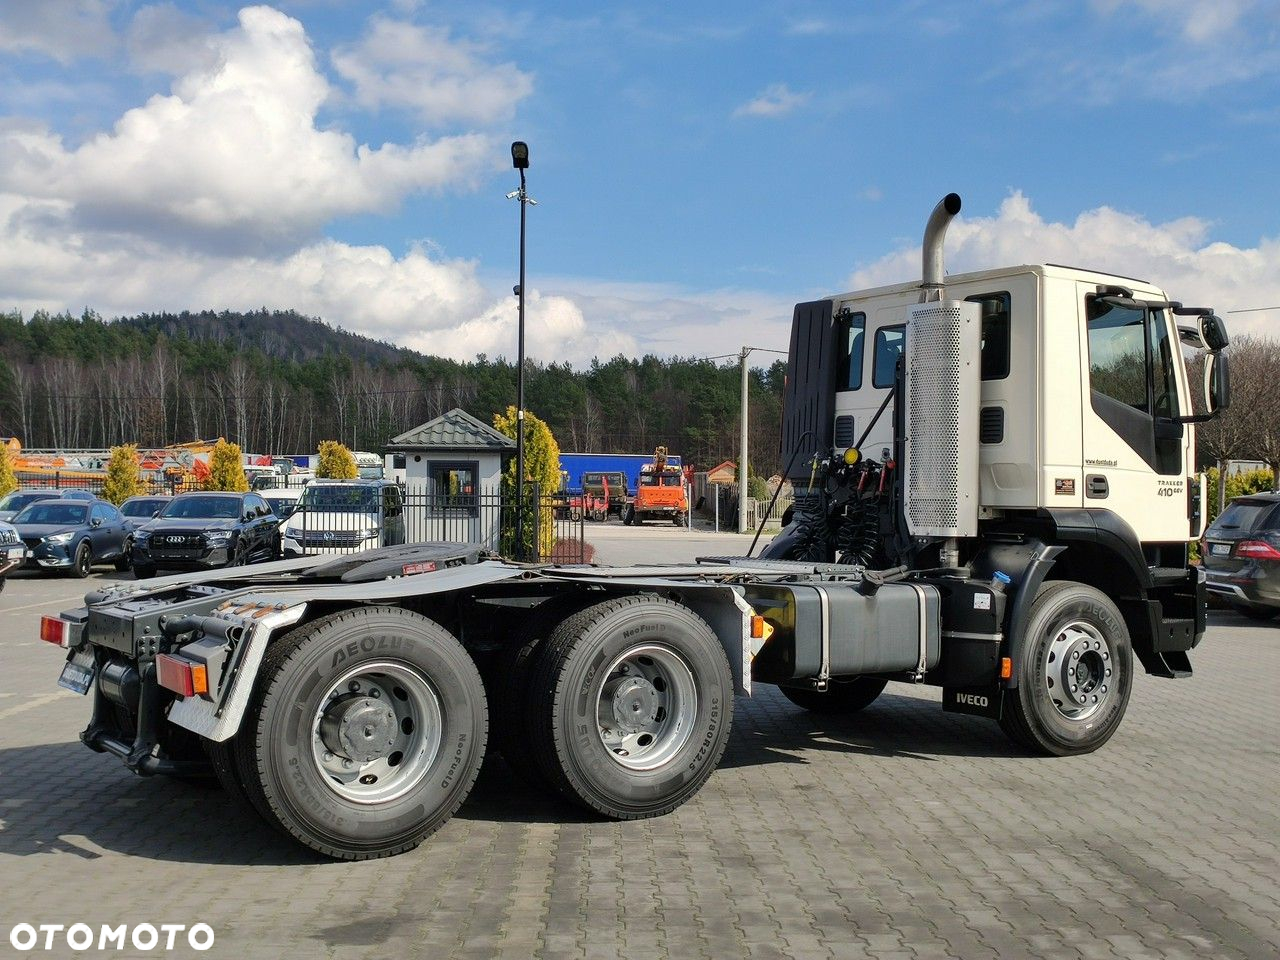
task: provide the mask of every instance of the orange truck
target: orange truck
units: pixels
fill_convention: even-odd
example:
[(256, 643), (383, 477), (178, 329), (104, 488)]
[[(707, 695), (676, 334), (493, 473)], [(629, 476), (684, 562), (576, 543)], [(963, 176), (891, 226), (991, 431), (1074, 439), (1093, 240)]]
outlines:
[(688, 514), (688, 502), (685, 490), (684, 475), (681, 468), (667, 463), (667, 448), (659, 445), (656, 449), (653, 462), (642, 466), (639, 477), (639, 483), (634, 497), (627, 507), (623, 519), (626, 525), (641, 524), (647, 519), (670, 520), (677, 526), (685, 526)]

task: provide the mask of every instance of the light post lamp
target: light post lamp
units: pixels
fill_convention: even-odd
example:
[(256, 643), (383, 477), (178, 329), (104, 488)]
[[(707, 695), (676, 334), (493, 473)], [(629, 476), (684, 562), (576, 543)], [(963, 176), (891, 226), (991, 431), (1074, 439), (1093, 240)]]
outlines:
[(516, 494), (516, 560), (524, 559), (523, 527), (524, 523), (524, 503), (523, 499), (525, 471), (524, 458), (525, 451), (524, 436), (525, 297), (526, 207), (538, 203), (527, 194), (525, 172), (529, 166), (529, 153), (527, 143), (520, 141), (511, 143), (512, 166), (520, 173), (520, 188), (506, 195), (508, 199), (518, 199), (520, 206), (519, 266), (519, 282), (514, 291), (518, 299), (518, 358), (517, 381), (517, 461)]

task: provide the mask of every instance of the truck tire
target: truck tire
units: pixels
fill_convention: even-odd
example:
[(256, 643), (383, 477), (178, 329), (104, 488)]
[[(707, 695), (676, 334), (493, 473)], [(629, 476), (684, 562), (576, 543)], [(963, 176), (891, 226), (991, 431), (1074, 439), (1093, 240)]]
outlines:
[(388, 856), (412, 849), (447, 821), (468, 796), (484, 758), (488, 721), (484, 689), (474, 662), (455, 637), (427, 617), (396, 607), (360, 607), (328, 616), (294, 631), (272, 644), (263, 662), (256, 691), (234, 743), (238, 775), (251, 802), (267, 820), (313, 850), (335, 859), (360, 860)]
[(808, 711), (820, 714), (847, 714), (857, 712), (867, 707), (877, 699), (887, 684), (888, 680), (872, 677), (857, 677), (845, 679), (832, 679), (826, 691), (800, 687), (780, 686), (780, 691), (792, 703)]
[(1121, 613), (1107, 596), (1089, 585), (1068, 581), (1054, 581), (1042, 585), (1030, 607), (1025, 635), (1014, 668), (1020, 681), (1017, 688), (1005, 692), (1000, 726), (1017, 743), (1044, 754), (1063, 756), (1090, 753), (1106, 742), (1118, 727), (1127, 707), (1133, 680), (1131, 639)]
[(634, 525), (636, 518), (634, 506), (628, 505), (625, 510), (623, 517), (624, 525)]
[(587, 608), (557, 626), (538, 659), (531, 687), (528, 738), (543, 774), (567, 799), (614, 819), (638, 819), (666, 814), (692, 797), (712, 774), (725, 748), (732, 721), (734, 687), (724, 650), (704, 620), (680, 604), (650, 594), (615, 598)]
[(549, 598), (532, 612), (519, 632), (517, 642), (499, 655), (488, 690), (491, 714), (491, 743), (499, 749), (510, 767), (529, 784), (554, 793), (558, 792), (536, 760), (528, 734), (528, 725), (538, 706), (533, 693), (532, 681), (540, 656), (546, 648), (546, 641), (556, 628), (584, 606), (584, 598), (575, 594)]

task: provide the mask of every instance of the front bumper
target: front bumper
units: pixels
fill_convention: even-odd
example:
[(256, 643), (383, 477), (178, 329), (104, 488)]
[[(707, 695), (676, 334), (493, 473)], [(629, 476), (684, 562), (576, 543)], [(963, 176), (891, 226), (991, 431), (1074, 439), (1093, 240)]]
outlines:
[(205, 547), (172, 549), (153, 547), (149, 544), (139, 544), (135, 541), (132, 554), (133, 564), (153, 565), (158, 568), (184, 570), (212, 569), (227, 566), (230, 560), (232, 548), (230, 544), (214, 548)]
[(24, 544), (5, 544), (0, 547), (0, 578), (11, 570), (22, 565), (26, 560), (28, 551)]
[(324, 540), (322, 536), (308, 535), (305, 540), (300, 536), (283, 535), (281, 539), (281, 551), (284, 558), (293, 559), (306, 556), (325, 555), (345, 555), (376, 548), (381, 545), (378, 536), (362, 539), (337, 535), (331, 540)]
[(38, 544), (26, 550), (25, 567), (35, 569), (70, 569), (74, 564), (74, 542), (51, 543), (42, 541)]

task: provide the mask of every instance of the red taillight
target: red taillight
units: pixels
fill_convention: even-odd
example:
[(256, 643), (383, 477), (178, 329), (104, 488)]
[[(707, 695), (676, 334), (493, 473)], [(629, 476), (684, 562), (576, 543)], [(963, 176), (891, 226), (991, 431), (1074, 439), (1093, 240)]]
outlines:
[(71, 624), (57, 617), (43, 616), (41, 620), (40, 633), (40, 639), (65, 648), (69, 646)]
[(1245, 540), (1237, 543), (1235, 550), (1235, 555), (1240, 558), (1270, 560), (1280, 560), (1280, 550), (1268, 542), (1260, 540)]
[(191, 661), (185, 658), (167, 654), (162, 654), (156, 657), (157, 681), (160, 686), (186, 697), (208, 693), (207, 669), (204, 664)]
[(405, 576), (415, 575), (424, 573), (433, 572), (437, 569), (437, 564), (433, 561), (420, 561), (402, 565), (402, 574)]

